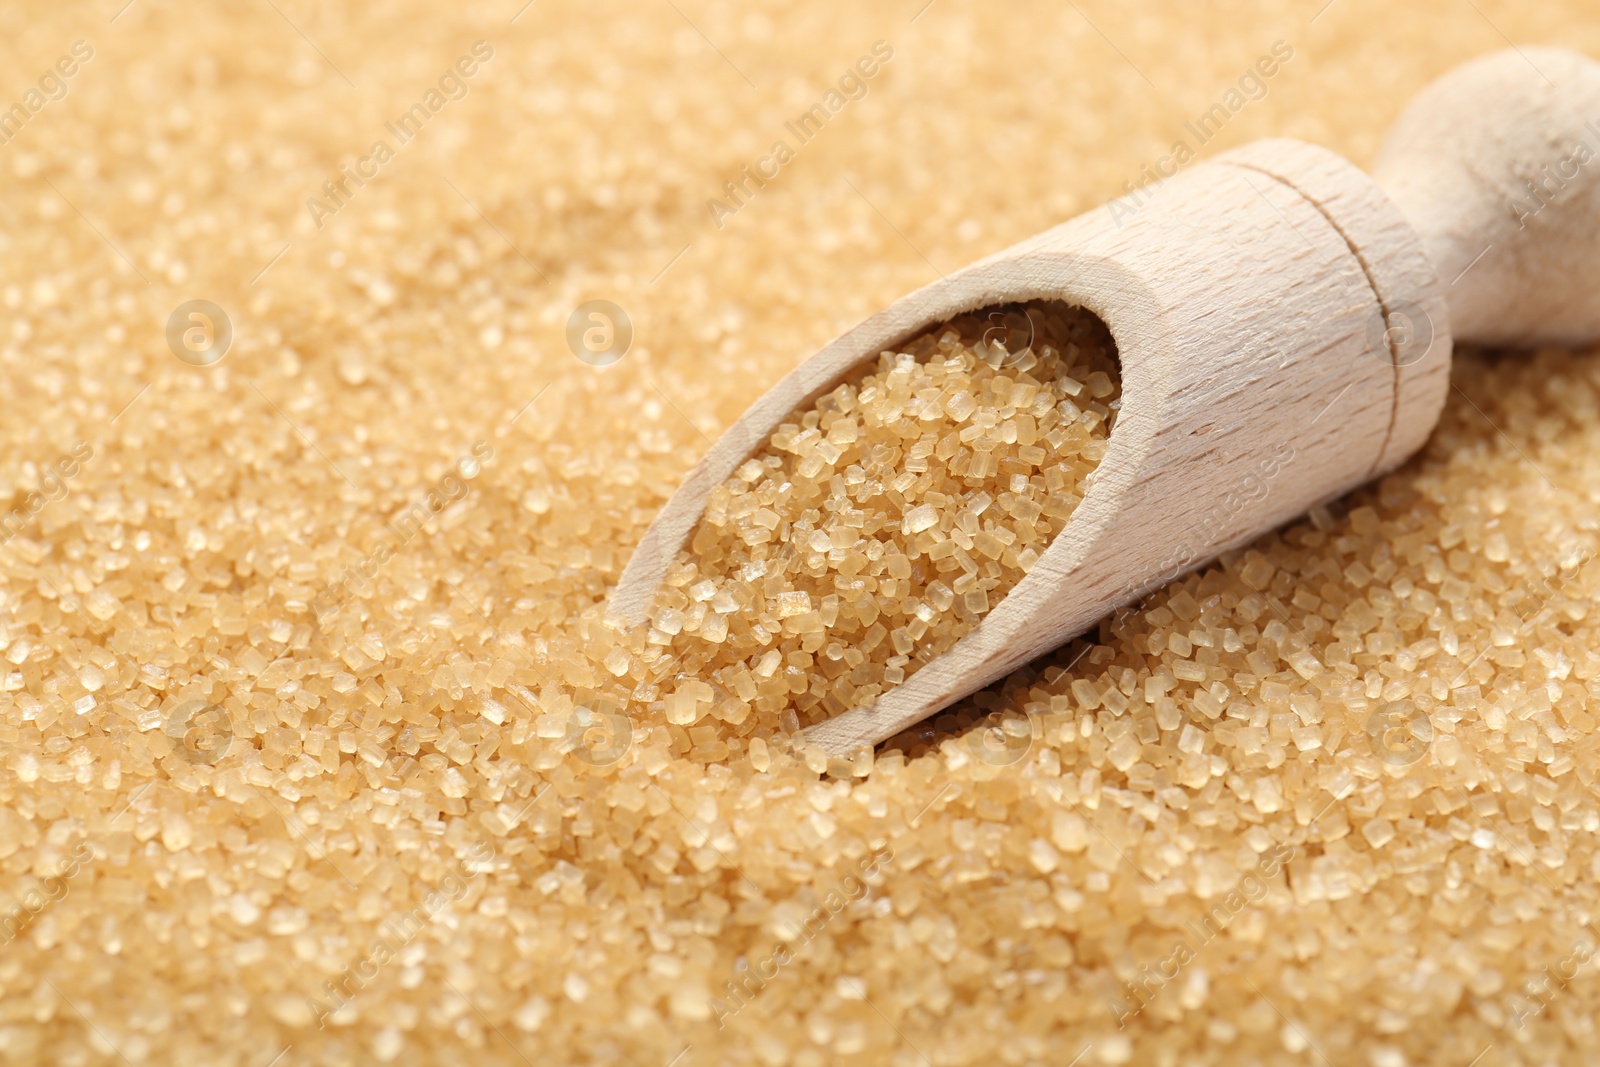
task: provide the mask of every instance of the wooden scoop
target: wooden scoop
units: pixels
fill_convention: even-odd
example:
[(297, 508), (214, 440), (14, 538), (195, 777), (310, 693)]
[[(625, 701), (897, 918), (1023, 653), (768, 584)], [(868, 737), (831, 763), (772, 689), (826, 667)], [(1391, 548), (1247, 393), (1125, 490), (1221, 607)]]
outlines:
[(1431, 85), (1408, 106), (1386, 141), (1374, 180), (1331, 151), (1287, 139), (1255, 142), (993, 255), (895, 302), (804, 361), (741, 416), (698, 463), (646, 533), (610, 598), (612, 615), (628, 626), (644, 623), (658, 584), (701, 517), (708, 496), (793, 413), (837, 386), (865, 361), (964, 311), (1050, 298), (1085, 307), (1104, 320), (1119, 348), (1123, 404), (1106, 453), (1074, 514), (1032, 569), (964, 638), (875, 701), (808, 728), (808, 739), (836, 756), (881, 741), (1078, 635), (1117, 607), (1402, 463), (1424, 443), (1438, 419), (1449, 385), (1452, 338), (1489, 343), (1583, 342), (1600, 336), (1600, 64), (1566, 50), (1527, 47), (1472, 61)]

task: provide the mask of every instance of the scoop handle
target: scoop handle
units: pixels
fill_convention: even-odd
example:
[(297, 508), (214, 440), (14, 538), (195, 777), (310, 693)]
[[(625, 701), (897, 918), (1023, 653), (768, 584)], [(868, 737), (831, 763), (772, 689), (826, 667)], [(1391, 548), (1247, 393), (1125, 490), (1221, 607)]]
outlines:
[(1526, 346), (1548, 343), (1580, 344), (1600, 338), (1600, 62), (1561, 48), (1522, 47), (1491, 54), (1460, 66), (1433, 82), (1409, 103), (1387, 137), (1372, 175), (1419, 233), (1435, 265), (1450, 312), (1452, 332), (1458, 341)]

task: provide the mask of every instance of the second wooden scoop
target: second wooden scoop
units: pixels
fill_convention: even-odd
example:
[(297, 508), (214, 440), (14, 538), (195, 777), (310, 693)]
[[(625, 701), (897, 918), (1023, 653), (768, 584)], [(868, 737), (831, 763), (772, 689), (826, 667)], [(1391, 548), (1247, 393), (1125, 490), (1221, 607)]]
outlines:
[(611, 597), (611, 613), (629, 626), (643, 623), (659, 583), (701, 516), (708, 496), (793, 413), (837, 386), (867, 360), (964, 311), (1047, 298), (1084, 307), (1104, 320), (1118, 346), (1123, 404), (1105, 456), (1075, 513), (1029, 573), (962, 640), (872, 703), (808, 728), (808, 738), (837, 756), (883, 740), (1076, 636), (1117, 607), (1402, 463), (1424, 443), (1438, 419), (1448, 389), (1452, 339), (1502, 343), (1580, 342), (1600, 336), (1600, 64), (1562, 49), (1525, 49), (1483, 57), (1445, 76), (1413, 100), (1388, 138), (1374, 180), (1333, 152), (1287, 139), (1256, 142), (989, 257), (895, 302), (805, 361), (751, 407), (709, 450), (647, 531)]

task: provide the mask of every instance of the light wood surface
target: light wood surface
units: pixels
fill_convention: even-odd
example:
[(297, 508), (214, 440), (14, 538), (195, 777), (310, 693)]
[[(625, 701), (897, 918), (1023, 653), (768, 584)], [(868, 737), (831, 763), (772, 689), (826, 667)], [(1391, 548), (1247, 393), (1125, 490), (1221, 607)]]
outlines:
[(1600, 94), (1600, 64), (1576, 52), (1532, 46), (1488, 55), (1456, 68), (1416, 95), (1390, 131), (1373, 174), (1421, 235), (1444, 286), (1455, 336), (1464, 341), (1525, 346), (1548, 342), (1580, 343), (1600, 335)]
[[(1119, 231), (1104, 213), (1093, 213), (972, 269), (989, 280), (1011, 279), (1015, 300), (1050, 295), (1088, 307), (1104, 319), (1118, 343), (1123, 376), (1123, 408), (1106, 454), (1078, 511), (1031, 571), (964, 639), (876, 702), (809, 728), (808, 738), (834, 754), (884, 739), (1082, 632), (1103, 616), (1172, 578), (1366, 480), (1416, 449), (1438, 416), (1448, 369), (1448, 325), (1425, 361), (1404, 371), (1419, 384), (1397, 405), (1397, 373), (1381, 322), (1385, 304), (1431, 307), (1443, 323), (1436, 283), (1415, 234), (1367, 176), (1329, 152), (1294, 142), (1262, 142), (1181, 175)], [(1352, 234), (1395, 266), (1370, 274), (1351, 246)]]
[[(879, 742), (1058, 646), (1155, 587), (1400, 464), (1421, 446), (1437, 421), (1448, 387), (1453, 320), (1462, 315), (1484, 335), (1515, 293), (1442, 285), (1433, 256), (1453, 266), (1480, 225), (1518, 255), (1542, 239), (1570, 266), (1594, 239), (1594, 226), (1579, 240), (1546, 228), (1512, 241), (1495, 219), (1474, 219), (1472, 211), (1493, 213), (1489, 193), (1452, 211), (1427, 213), (1421, 235), (1401, 207), (1424, 203), (1428, 167), (1453, 176), (1520, 172), (1517, 160), (1461, 161), (1413, 128), (1450, 107), (1519, 80), (1498, 55), (1446, 78), (1408, 110), (1385, 154), (1385, 174), (1402, 192), (1399, 204), (1356, 167), (1325, 149), (1285, 139), (1258, 142), (1180, 172), (1131, 215), (1098, 209), (968, 267), (893, 303), (806, 360), (762, 397), (713, 445), (647, 531), (611, 597), (611, 614), (625, 625), (641, 625), (665, 571), (699, 520), (708, 495), (792, 413), (833, 388), (867, 359), (961, 312), (1008, 302), (1053, 298), (1084, 307), (1103, 318), (1118, 345), (1124, 401), (1109, 447), (1076, 513), (1030, 572), (964, 639), (876, 701), (809, 728), (808, 739), (837, 755)], [(1565, 338), (1600, 335), (1596, 290), (1565, 279), (1568, 313), (1553, 330)], [(1581, 126), (1543, 94), (1530, 91), (1490, 116), (1505, 121), (1544, 106), (1575, 135)], [(1587, 92), (1597, 69), (1563, 61), (1561, 78)], [(1573, 220), (1594, 202), (1572, 194)], [(1526, 152), (1527, 137), (1503, 142)]]

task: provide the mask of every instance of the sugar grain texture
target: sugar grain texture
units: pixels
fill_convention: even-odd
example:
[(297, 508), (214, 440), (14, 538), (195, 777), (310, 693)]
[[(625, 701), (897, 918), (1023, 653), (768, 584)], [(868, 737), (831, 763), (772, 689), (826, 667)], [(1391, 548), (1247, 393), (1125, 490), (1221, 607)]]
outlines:
[[(1121, 401), (1114, 343), (1102, 322), (1084, 310), (1055, 303), (970, 313), (901, 344), (787, 422), (708, 499), (705, 517), (668, 574), (651, 616), (645, 644), (655, 655), (639, 682), (666, 689), (667, 722), (689, 727), (693, 755), (723, 759), (730, 750), (724, 735), (787, 733), (875, 699), (954, 644), (1029, 571), (1073, 513), (1106, 446)], [(612, 673), (633, 676), (632, 661), (617, 655)]]
[[(8, 5), (0, 14), (8, 102), (84, 38), (95, 57), (0, 150), (0, 1064), (1585, 1065), (1600, 1057), (1600, 353), (1458, 353), (1450, 402), (1426, 452), (1382, 481), (1177, 582), (1098, 631), (859, 761), (826, 761), (784, 739), (782, 718), (831, 715), (841, 679), (860, 690), (915, 669), (918, 644), (962, 625), (968, 596), (995, 595), (1049, 536), (1021, 418), (981, 487), (903, 434), (859, 412), (941, 377), (1010, 381), (1023, 373), (934, 352), (871, 366), (882, 400), (817, 411), (689, 552), (741, 575), (789, 546), (770, 646), (742, 648), (761, 618), (680, 585), (683, 627), (660, 643), (607, 626), (603, 603), (646, 525), (708, 440), (798, 360), (901, 293), (1102, 202), (1276, 38), (1297, 49), (1264, 98), (1233, 119), (1218, 144), (1281, 133), (1327, 144), (1363, 164), (1399, 103), (1447, 66), (1515, 39), (1600, 48), (1580, 3)], [(842, 69), (882, 38), (895, 56), (721, 231), (704, 213)], [(318, 229), (304, 208), (480, 38), (495, 54), (470, 86)], [(777, 472), (817, 462), (841, 417), (857, 418), (859, 443), (893, 432), (903, 450), (864, 502), (844, 465), (809, 483), (819, 498), (759, 500)], [(182, 301), (215, 300), (233, 318), (234, 342), (205, 368), (181, 364), (166, 346), (167, 317)], [(596, 297), (623, 305), (633, 348), (609, 367), (573, 357), (563, 332), (573, 308)], [(772, 648), (785, 658), (742, 724), (717, 712)], [(916, 586), (843, 532), (918, 548)], [(781, 516), (769, 542), (741, 523), (746, 497)], [(867, 623), (849, 582), (888, 575)], [(859, 665), (827, 652), (862, 645), (873, 624), (888, 632)], [(688, 707), (673, 657), (714, 692)], [(790, 654), (825, 691), (789, 684)]]

